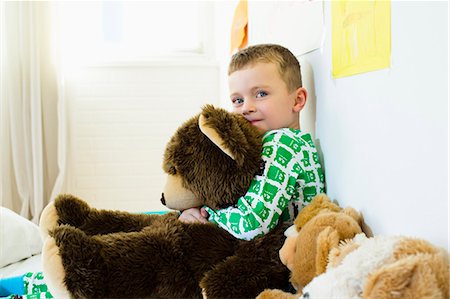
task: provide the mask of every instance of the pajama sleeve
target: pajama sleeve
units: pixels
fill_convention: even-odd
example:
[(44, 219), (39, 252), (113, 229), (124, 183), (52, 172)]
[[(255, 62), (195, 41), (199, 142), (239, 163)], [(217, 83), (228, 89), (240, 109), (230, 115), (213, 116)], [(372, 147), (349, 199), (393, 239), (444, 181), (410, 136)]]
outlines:
[(301, 171), (301, 166), (297, 158), (300, 148), (295, 137), (282, 130), (269, 131), (264, 137), (262, 159), (265, 163), (263, 173), (254, 177), (247, 193), (238, 200), (237, 205), (220, 210), (215, 210), (205, 207), (210, 215), (209, 220), (227, 231), (237, 238), (248, 240), (267, 233), (275, 227), (295, 192), (296, 181)]

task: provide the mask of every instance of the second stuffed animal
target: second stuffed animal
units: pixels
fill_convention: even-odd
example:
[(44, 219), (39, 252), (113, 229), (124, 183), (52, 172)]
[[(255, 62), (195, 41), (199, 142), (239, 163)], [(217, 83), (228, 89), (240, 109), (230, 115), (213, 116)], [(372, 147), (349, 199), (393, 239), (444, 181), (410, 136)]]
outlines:
[(425, 240), (401, 236), (376, 236), (368, 239), (364, 234), (359, 234), (355, 238), (344, 243), (330, 252), (330, 261), (326, 272), (312, 280), (308, 285), (303, 288), (303, 295), (301, 299), (335, 298), (364, 299), (449, 299), (449, 255), (446, 250), (436, 247)]
[(288, 267), (291, 272), (290, 282), (300, 292), (296, 294), (292, 294), (279, 290), (266, 290), (259, 295), (257, 299), (291, 299), (299, 297), (304, 286), (308, 284), (312, 279), (326, 270), (328, 253), (334, 248), (338, 247), (340, 242), (343, 240), (351, 238), (362, 231), (361, 227), (362, 219), (361, 215), (355, 210), (349, 207), (343, 209), (331, 202), (326, 195), (322, 194), (315, 197), (308, 206), (301, 210), (295, 221), (294, 225), (287, 232), (288, 236), (280, 252), (280, 257), (284, 264)]

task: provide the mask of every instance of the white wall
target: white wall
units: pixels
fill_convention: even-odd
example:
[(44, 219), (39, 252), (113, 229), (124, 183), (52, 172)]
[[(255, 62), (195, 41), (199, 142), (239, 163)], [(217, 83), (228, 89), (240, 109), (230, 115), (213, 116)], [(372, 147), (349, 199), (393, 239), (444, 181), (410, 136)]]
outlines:
[(441, 246), (448, 247), (448, 182), (448, 2), (414, 2), (392, 1), (392, 61), (391, 68), (338, 79), (331, 79), (331, 6), (329, 1), (324, 4), (326, 35), (323, 48), (302, 57), (312, 65), (317, 106), (316, 137), (324, 156), (328, 194), (342, 205), (351, 205), (362, 212), (367, 223), (375, 234), (400, 234), (423, 237)]
[(117, 67), (113, 66), (85, 67), (67, 77), (67, 98), (70, 114), (68, 180), (65, 192), (69, 192), (83, 198), (96, 208), (126, 210), (131, 212), (162, 210), (167, 209), (159, 202), (166, 178), (162, 169), (163, 152), (166, 144), (178, 126), (192, 116), (200, 112), (200, 107), (207, 103), (219, 105), (218, 65), (214, 63), (199, 65), (186, 64), (182, 65), (168, 62), (163, 64), (153, 63), (137, 66), (126, 65)]
[(207, 53), (201, 57), (158, 60), (111, 63), (68, 70), (66, 79), (67, 98), (70, 114), (70, 119), (68, 177), (64, 192), (70, 192), (84, 199), (94, 207), (108, 209), (117, 209), (131, 211), (150, 211), (167, 209), (159, 202), (166, 178), (161, 167), (165, 145), (176, 129), (186, 120), (200, 111), (201, 106), (207, 103), (225, 106), (229, 103), (226, 71), (230, 57), (229, 48), (230, 27), (237, 0), (208, 3), (205, 17), (211, 26), (205, 33), (210, 39), (205, 42)]

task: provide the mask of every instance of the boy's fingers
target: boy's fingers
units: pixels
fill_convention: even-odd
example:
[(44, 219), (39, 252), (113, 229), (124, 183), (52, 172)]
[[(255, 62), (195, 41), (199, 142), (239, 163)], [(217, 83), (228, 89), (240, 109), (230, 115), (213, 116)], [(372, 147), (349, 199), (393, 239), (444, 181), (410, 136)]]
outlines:
[(206, 219), (210, 218), (209, 217), (209, 214), (206, 210), (205, 208), (201, 208), (200, 211), (201, 216), (205, 218)]
[(185, 223), (194, 223), (198, 222), (202, 223), (206, 223), (208, 222), (207, 219), (204, 218), (199, 209), (195, 208), (193, 208), (183, 211), (179, 218), (179, 220)]
[(179, 219), (180, 221), (186, 223), (191, 223), (198, 222), (198, 219), (191, 215), (185, 215), (181, 217), (180, 215)]

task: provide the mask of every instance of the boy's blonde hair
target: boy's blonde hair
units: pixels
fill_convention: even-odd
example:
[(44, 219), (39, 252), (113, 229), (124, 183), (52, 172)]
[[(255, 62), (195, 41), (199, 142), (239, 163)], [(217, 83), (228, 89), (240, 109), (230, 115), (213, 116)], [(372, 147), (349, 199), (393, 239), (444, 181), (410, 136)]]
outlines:
[(230, 62), (228, 70), (228, 76), (234, 72), (255, 64), (260, 62), (267, 63), (274, 63), (277, 67), (282, 80), (286, 83), (289, 93), (303, 86), (302, 83), (299, 60), (286, 48), (275, 44), (261, 44), (259, 45), (255, 45), (241, 50), (233, 55)]

